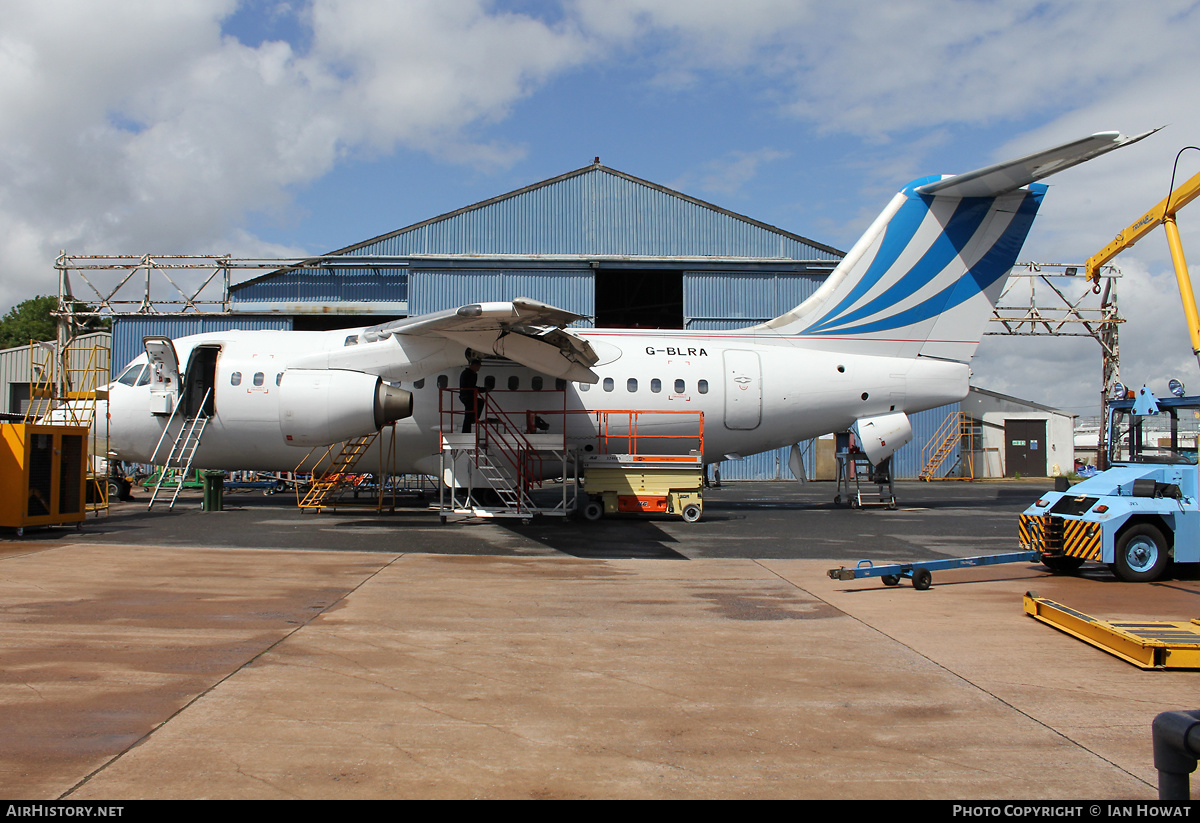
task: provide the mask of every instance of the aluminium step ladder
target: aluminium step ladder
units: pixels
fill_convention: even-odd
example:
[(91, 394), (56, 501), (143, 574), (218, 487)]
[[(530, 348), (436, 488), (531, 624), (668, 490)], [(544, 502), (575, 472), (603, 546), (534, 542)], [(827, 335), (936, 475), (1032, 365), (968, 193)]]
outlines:
[[(172, 509), (184, 480), (190, 470), (209, 418), (204, 411), (212, 388), (205, 392), (204, 399), (199, 406), (200, 411), (193, 417), (183, 416), (180, 429), (174, 440), (164, 463), (147, 508), (151, 509), (156, 501), (170, 470), (178, 470), (178, 479), (167, 508)], [(181, 408), (178, 404), (170, 417), (150, 461), (158, 465), (157, 456), (176, 416)]]

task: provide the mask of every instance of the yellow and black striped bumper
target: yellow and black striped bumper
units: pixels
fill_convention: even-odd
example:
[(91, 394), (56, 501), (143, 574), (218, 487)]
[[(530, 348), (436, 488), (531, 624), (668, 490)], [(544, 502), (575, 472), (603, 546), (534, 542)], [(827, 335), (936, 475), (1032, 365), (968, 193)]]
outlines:
[(1048, 515), (1021, 515), (1019, 522), (1019, 541), (1022, 549), (1039, 551), (1051, 555), (1065, 555), (1096, 562), (1102, 561), (1102, 526), (1097, 523), (1062, 518)]

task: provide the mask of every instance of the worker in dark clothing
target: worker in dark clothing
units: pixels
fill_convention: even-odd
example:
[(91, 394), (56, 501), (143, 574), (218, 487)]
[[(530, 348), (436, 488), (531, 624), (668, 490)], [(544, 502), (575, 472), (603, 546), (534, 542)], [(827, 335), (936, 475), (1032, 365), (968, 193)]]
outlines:
[(459, 397), (465, 409), (462, 433), (471, 433), (473, 425), (483, 405), (483, 395), (484, 389), (477, 388), (478, 376), (481, 366), (481, 360), (472, 358), (467, 368), (463, 370), (460, 376), (460, 387)]

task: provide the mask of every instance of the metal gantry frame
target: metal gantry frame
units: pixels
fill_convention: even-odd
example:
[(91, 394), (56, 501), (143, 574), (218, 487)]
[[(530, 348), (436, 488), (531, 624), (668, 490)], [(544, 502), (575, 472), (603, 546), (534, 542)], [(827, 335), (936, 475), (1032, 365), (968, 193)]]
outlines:
[[(331, 255), (303, 258), (235, 258), (230, 255), (71, 255), (60, 253), (55, 264), (59, 279), (58, 317), (60, 349), (64, 349), (77, 324), (76, 318), (111, 317), (126, 315), (183, 316), (232, 313), (230, 293), (237, 273), (266, 273), (300, 269), (401, 268), (409, 266), (412, 256)], [(1101, 419), (1106, 415), (1110, 389), (1119, 376), (1119, 324), (1123, 322), (1117, 306), (1117, 282), (1122, 274), (1114, 265), (1099, 266), (1095, 286), (1085, 277), (1085, 264), (1037, 263), (1016, 263), (992, 313), (985, 335), (1010, 336), (1090, 337), (1100, 343), (1102, 364)]]
[[(1094, 282), (1087, 278), (1085, 264), (1046, 264), (1029, 262), (1015, 265), (997, 302), (986, 335), (1016, 336), (1090, 337), (1100, 344), (1102, 361), (1101, 420), (1106, 419), (1111, 388), (1120, 376), (1119, 325), (1125, 321), (1118, 310), (1117, 284), (1122, 275), (1116, 266), (1104, 265), (1097, 268)], [(1103, 455), (1106, 435), (1101, 426), (1098, 455)]]

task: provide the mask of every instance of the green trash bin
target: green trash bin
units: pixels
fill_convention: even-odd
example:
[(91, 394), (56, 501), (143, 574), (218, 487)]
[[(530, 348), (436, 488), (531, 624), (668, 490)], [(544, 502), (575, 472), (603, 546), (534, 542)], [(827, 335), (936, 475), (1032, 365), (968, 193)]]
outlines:
[(223, 511), (224, 470), (208, 470), (203, 472), (203, 498), (202, 511)]

